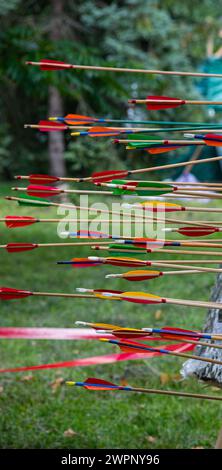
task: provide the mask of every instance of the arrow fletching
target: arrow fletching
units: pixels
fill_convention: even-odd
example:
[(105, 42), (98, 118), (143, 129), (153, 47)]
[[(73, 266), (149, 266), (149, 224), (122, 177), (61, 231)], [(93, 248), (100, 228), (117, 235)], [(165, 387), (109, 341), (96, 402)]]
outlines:
[(37, 222), (37, 219), (33, 218), (34, 217), (22, 216), (6, 216), (5, 219), (5, 223), (8, 228), (15, 228), (27, 226), (33, 224)]
[[(40, 174), (31, 174), (33, 175), (29, 175), (28, 179), (31, 184), (35, 184), (39, 185), (43, 184), (49, 184), (54, 183), (60, 181), (60, 178), (58, 177), (48, 175)], [(19, 180), (24, 179), (20, 176), (16, 176), (15, 179)]]
[(162, 202), (156, 201), (152, 201), (150, 202), (143, 202), (139, 204), (135, 204), (134, 208), (135, 207), (138, 207), (146, 211), (157, 212), (169, 212), (182, 211), (186, 209), (182, 206), (177, 204), (171, 203)]
[(151, 304), (162, 303), (165, 301), (161, 297), (154, 295), (142, 292), (123, 292), (120, 296), (122, 299), (130, 302), (136, 303), (147, 304)]
[(141, 260), (132, 258), (125, 257), (121, 258), (109, 257), (106, 259), (107, 264), (118, 266), (126, 266), (130, 267), (137, 266), (141, 266)]
[(87, 134), (91, 137), (113, 137), (120, 134), (124, 133), (124, 131), (118, 130), (110, 129), (107, 127), (96, 127), (96, 126), (89, 130)]
[(119, 386), (107, 381), (95, 378), (89, 378), (84, 382), (68, 382), (68, 384), (72, 385), (81, 386), (89, 390), (98, 390), (102, 391), (107, 390), (121, 390), (127, 388)]
[[(53, 60), (47, 59), (41, 59), (40, 62), (40, 69), (43, 71), (51, 71), (64, 69), (72, 67), (69, 65), (71, 64), (66, 64), (65, 62)], [(32, 63), (29, 61), (25, 63), (28, 65)]]
[[(177, 328), (167, 327), (168, 326), (161, 328), (161, 336), (166, 339), (177, 339), (175, 340), (182, 339), (187, 339), (189, 336), (191, 340), (197, 340), (200, 338), (200, 334), (197, 333), (191, 330), (189, 330)], [(166, 332), (163, 331), (166, 330)]]
[(129, 271), (123, 274), (123, 278), (129, 281), (143, 281), (153, 279), (159, 277), (163, 275), (163, 272), (157, 271), (139, 270), (135, 270), (137, 271)]
[(79, 125), (91, 123), (97, 122), (100, 121), (96, 118), (94, 118), (82, 115), (72, 114), (68, 114), (63, 118), (59, 118), (57, 119), (62, 119), (68, 124), (75, 125)]
[[(25, 195), (17, 201), (19, 205), (37, 206), (42, 206), (47, 207), (51, 206), (52, 203), (50, 201), (39, 198), (32, 196)], [(10, 197), (8, 197), (6, 198), (10, 200)]]
[(13, 289), (13, 288), (4, 287), (0, 287), (0, 300), (8, 300), (19, 299), (27, 297), (33, 295), (33, 293), (29, 291)]
[(67, 125), (62, 123), (49, 121), (45, 120), (40, 120), (38, 124), (39, 126), (39, 130), (42, 132), (62, 131), (66, 130), (68, 129)]
[[(164, 96), (160, 96), (150, 95), (145, 99), (150, 100), (154, 101), (152, 102), (147, 102), (146, 105), (147, 109), (150, 110), (159, 110), (171, 108), (175, 108), (185, 104), (186, 103), (185, 100), (181, 100), (177, 98), (170, 97)], [(167, 101), (172, 101), (172, 105), (171, 103), (164, 103), (162, 102), (166, 100)], [(176, 101), (176, 103), (173, 102)]]
[(38, 248), (38, 246), (37, 244), (27, 243), (8, 243), (5, 248), (9, 253), (20, 252), (34, 250), (32, 249)]
[(207, 236), (214, 233), (218, 232), (220, 230), (216, 227), (208, 227), (210, 228), (205, 227), (201, 228), (202, 227), (182, 227), (177, 230), (178, 232), (179, 233), (186, 236), (191, 237)]
[(58, 188), (54, 187), (50, 187), (41, 185), (29, 185), (27, 189), (27, 194), (30, 196), (37, 196), (41, 198), (45, 198), (54, 196), (59, 195), (62, 191)]
[(204, 140), (207, 145), (210, 146), (219, 146), (219, 148), (222, 144), (222, 137), (221, 135), (211, 134), (209, 133), (204, 136)]

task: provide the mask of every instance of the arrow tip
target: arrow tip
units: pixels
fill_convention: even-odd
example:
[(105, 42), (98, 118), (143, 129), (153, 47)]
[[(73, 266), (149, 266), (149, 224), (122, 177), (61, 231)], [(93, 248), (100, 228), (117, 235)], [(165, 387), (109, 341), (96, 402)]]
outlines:
[(65, 381), (66, 385), (72, 386), (76, 384), (76, 382), (72, 381), (66, 381), (66, 383)]
[(98, 339), (102, 342), (108, 342), (110, 341), (106, 338), (100, 338)]

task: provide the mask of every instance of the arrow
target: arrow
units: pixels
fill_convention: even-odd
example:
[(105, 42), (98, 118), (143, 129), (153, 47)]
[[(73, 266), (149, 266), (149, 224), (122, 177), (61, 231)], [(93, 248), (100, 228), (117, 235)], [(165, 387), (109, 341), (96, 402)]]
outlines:
[(198, 139), (198, 143), (199, 142), (201, 138), (202, 140), (200, 141), (205, 142), (206, 145), (211, 146), (221, 146), (222, 144), (222, 135), (221, 135), (209, 133), (205, 135), (199, 134), (184, 134), (185, 137), (189, 138)]
[[(222, 198), (222, 195), (215, 193), (213, 194), (208, 192), (209, 190), (207, 189), (203, 191), (200, 191), (199, 188), (194, 188), (190, 191), (179, 187), (179, 186), (158, 182), (160, 183), (151, 183), (142, 181), (138, 182), (129, 181), (128, 184), (124, 184), (121, 180), (112, 180), (112, 182), (108, 182), (104, 183), (100, 182), (95, 182), (95, 185), (101, 187), (105, 187), (113, 189), (113, 195), (125, 195), (130, 194), (130, 195), (134, 192), (139, 195), (146, 196), (157, 196), (175, 192), (183, 196), (185, 195), (198, 196), (206, 196), (206, 192), (207, 190), (207, 197), (213, 199), (218, 198)], [(221, 191), (221, 188), (217, 189), (217, 191)]]
[[(153, 201), (153, 200), (148, 202), (146, 201), (144, 202), (131, 204), (127, 203), (122, 204), (123, 209), (131, 209), (129, 210), (136, 208), (140, 209), (144, 211), (157, 212), (180, 212), (180, 211), (199, 212), (222, 213), (222, 208), (217, 208), (211, 207), (211, 208), (188, 206), (183, 206), (178, 204), (159, 201)], [(188, 186), (190, 185), (186, 183), (187, 187)]]
[(40, 62), (29, 61), (25, 61), (26, 65), (30, 65), (39, 66), (42, 71), (49, 71), (73, 69), (78, 70), (88, 70), (103, 71), (114, 72), (133, 73), (156, 74), (164, 75), (183, 76), (210, 77), (215, 77), (217, 78), (222, 77), (222, 74), (212, 73), (197, 72), (177, 71), (169, 71), (155, 70), (139, 69), (125, 68), (104, 66), (88, 65), (71, 64), (60, 61), (48, 59), (40, 59)]
[(198, 100), (186, 100), (172, 97), (162, 96), (149, 95), (144, 99), (132, 99), (128, 100), (128, 103), (133, 104), (146, 104), (147, 109), (150, 110), (159, 110), (171, 108), (175, 108), (185, 104), (190, 105), (209, 105), (213, 106), (218, 105), (222, 105), (221, 101)]
[[(188, 260), (184, 261), (174, 260), (162, 260), (150, 261), (138, 259), (127, 257), (106, 257), (108, 258), (91, 256), (85, 259), (87, 263), (87, 260), (100, 264), (107, 264), (117, 266), (131, 267), (150, 266), (156, 266), (182, 268), (190, 269), (191, 267), (187, 264), (216, 264), (221, 262), (217, 260)], [(192, 269), (197, 269), (198, 271), (217, 272), (222, 272), (222, 269), (214, 268), (209, 268), (199, 267), (193, 266)], [(76, 263), (78, 263), (78, 258), (74, 258), (73, 260), (69, 261), (60, 261), (56, 264), (68, 264), (75, 266)], [(81, 262), (82, 264), (82, 257)]]
[[(161, 328), (144, 328), (140, 329), (130, 328), (125, 328), (115, 325), (110, 324), (85, 322), (81, 321), (76, 321), (75, 324), (79, 326), (85, 326), (96, 329), (100, 334), (102, 330), (106, 330), (111, 334), (121, 338), (138, 337), (149, 337), (156, 333), (165, 339), (180, 339), (188, 338), (189, 340), (196, 339), (199, 344), (199, 339), (206, 339), (214, 341), (222, 340), (222, 335), (206, 333), (190, 330), (172, 327), (165, 326)], [(205, 343), (208, 345), (210, 343)]]
[(123, 254), (128, 254), (145, 255), (148, 253), (163, 253), (176, 254), (195, 255), (222, 256), (222, 251), (208, 251), (202, 250), (204, 251), (190, 250), (178, 250), (172, 249), (172, 250), (160, 248), (161, 249), (155, 248), (147, 248), (140, 246), (133, 245), (129, 246), (122, 244), (117, 243), (106, 245), (91, 245), (91, 249), (96, 250), (105, 250), (110, 252), (110, 255), (114, 255), (117, 256)]
[(135, 392), (151, 394), (157, 394), (164, 395), (175, 396), (200, 399), (215, 400), (221, 401), (222, 399), (221, 397), (212, 395), (197, 394), (193, 394), (185, 392), (179, 392), (168, 390), (148, 389), (136, 387), (126, 386), (122, 386), (114, 384), (114, 383), (95, 378), (88, 378), (83, 382), (79, 382), (67, 381), (66, 384), (70, 386), (76, 386), (83, 387), (89, 390), (94, 390), (98, 391), (101, 390), (114, 391), (114, 390)]
[(208, 227), (208, 228), (203, 226), (202, 228), (200, 227), (190, 227), (170, 228), (166, 228), (162, 229), (163, 231), (168, 232), (176, 232), (185, 236), (192, 237), (206, 236), (210, 235), (214, 233), (221, 232), (222, 230), (222, 228), (216, 227)]
[[(78, 125), (82, 127), (86, 124), (95, 124), (102, 123), (121, 124), (123, 123), (136, 125), (141, 124), (148, 125), (146, 124), (152, 125), (171, 126), (170, 128), (171, 130), (172, 126), (189, 126), (201, 129), (202, 130), (204, 126), (212, 130), (212, 128), (218, 129), (222, 125), (218, 123), (211, 123), (187, 122), (171, 121), (135, 120), (122, 119), (98, 118), (81, 115), (69, 114), (64, 117), (50, 117), (47, 123), (51, 123), (53, 121), (63, 123), (72, 124), (76, 129)], [(161, 127), (158, 131), (162, 131)], [(170, 129), (165, 128), (165, 131)], [(180, 130), (175, 128), (174, 128), (174, 130)], [(140, 131), (141, 129), (136, 128)], [(129, 129), (128, 127), (125, 129)]]
[[(164, 169), (176, 168), (185, 166), (190, 165), (190, 160), (186, 161), (188, 162), (183, 162), (174, 164), (164, 165), (153, 167), (144, 168), (132, 170), (113, 170), (98, 172), (94, 172), (91, 176), (84, 178), (68, 178), (68, 179), (57, 177), (45, 175), (33, 175), (36, 184), (37, 181), (42, 183), (46, 183), (46, 178), (50, 178), (50, 184), (51, 182), (51, 178), (56, 178), (56, 181), (66, 181), (81, 182), (85, 182), (85, 181), (94, 183), (99, 182), (104, 182), (112, 180), (117, 177), (122, 178), (135, 174), (141, 174), (149, 172), (156, 171)], [(219, 161), (222, 159), (222, 155), (217, 157), (213, 157), (194, 161), (192, 164), (193, 165), (212, 162)], [(29, 177), (18, 176), (17, 179), (29, 179)], [(209, 183), (205, 183), (205, 185), (209, 185)], [(179, 186), (183, 183), (178, 183)]]
[(213, 359), (206, 357), (196, 355), (177, 352), (173, 352), (168, 349), (158, 348), (156, 348), (152, 346), (148, 346), (145, 344), (135, 342), (131, 341), (129, 342), (121, 340), (102, 338), (98, 339), (103, 342), (107, 342), (119, 346), (122, 352), (129, 352), (136, 351), (140, 352), (151, 351), (155, 352), (159, 351), (163, 354), (186, 358), (200, 361), (212, 363), (220, 365), (222, 365), (222, 361), (216, 360), (218, 359)]
[(122, 279), (135, 282), (136, 281), (142, 281), (149, 280), (157, 278), (164, 276), (164, 277), (170, 275), (178, 275), (195, 274), (199, 274), (202, 272), (198, 270), (186, 270), (176, 271), (178, 270), (170, 271), (155, 271), (141, 270), (137, 270), (135, 271), (129, 271), (125, 273), (119, 274), (109, 274), (105, 276), (107, 279), (112, 278), (122, 278)]
[(16, 187), (10, 188), (14, 191), (25, 191), (30, 196), (36, 196), (46, 198), (56, 196), (60, 194), (99, 194), (112, 195), (112, 191), (100, 191), (78, 190), (73, 190), (63, 189), (55, 187), (46, 186), (38, 185), (30, 185), (27, 187)]
[[(127, 212), (125, 213), (120, 210), (121, 211), (115, 211), (103, 209), (93, 208), (89, 207), (79, 206), (75, 204), (66, 204), (54, 203), (50, 201), (44, 199), (31, 196), (24, 195), (23, 198), (21, 198), (6, 196), (4, 199), (18, 202), (19, 205), (39, 206), (47, 207), (51, 206), (58, 207), (62, 207), (70, 209), (75, 209), (84, 210), (88, 212), (93, 212), (97, 213), (113, 215), (117, 215), (120, 217), (128, 216), (129, 214)], [(153, 220), (153, 218), (147, 216), (142, 214), (131, 214), (132, 219), (133, 218), (137, 218), (145, 220)], [(178, 220), (175, 222), (179, 222)]]
[(141, 292), (125, 292), (116, 290), (98, 289), (92, 289), (78, 288), (77, 290), (82, 293), (75, 294), (48, 292), (34, 292), (26, 290), (22, 290), (6, 287), (0, 287), (0, 300), (6, 301), (9, 300), (16, 300), (25, 298), (31, 296), (61, 297), (66, 298), (86, 298), (104, 300), (124, 300), (130, 302), (142, 304), (162, 304), (160, 303), (197, 307), (213, 308), (218, 309), (222, 308), (222, 303), (212, 302), (198, 301), (178, 299), (161, 297), (147, 293)]
[[(145, 186), (136, 188), (131, 186), (124, 188), (119, 187), (113, 183), (109, 183), (113, 185), (107, 187), (113, 188), (113, 191), (107, 191), (85, 190), (71, 190), (54, 187), (38, 185), (30, 185), (27, 187), (12, 187), (11, 189), (14, 191), (22, 191), (26, 192), (30, 196), (36, 196), (46, 198), (56, 196), (60, 194), (88, 194), (90, 195), (95, 194), (111, 196), (114, 195), (128, 194), (124, 191), (130, 191), (130, 194), (134, 193), (140, 195), (150, 195), (151, 190), (146, 188)], [(186, 197), (187, 195), (196, 196), (195, 192), (181, 190), (180, 197)], [(222, 198), (222, 196), (218, 195), (207, 194), (207, 197), (213, 199), (218, 198)], [(165, 190), (158, 189), (158, 194), (165, 194), (167, 191), (167, 185), (165, 185)], [(157, 189), (154, 189), (152, 193), (153, 195), (157, 195)], [(94, 183), (98, 186), (106, 183), (98, 183)], [(198, 197), (204, 194), (198, 191)]]
[(202, 341), (201, 339), (210, 339), (215, 341), (222, 340), (222, 335), (214, 335), (196, 332), (191, 330), (186, 330), (178, 328), (169, 327), (157, 328), (142, 328), (144, 329), (125, 328), (114, 325), (98, 323), (92, 323), (79, 321), (75, 321), (76, 325), (88, 326), (96, 330), (96, 333), (100, 335), (105, 334), (109, 334), (118, 338), (123, 339), (141, 338), (143, 339), (155, 339), (153, 335), (158, 334), (160, 340), (174, 340), (186, 343), (187, 344), (201, 345), (205, 347), (208, 347), (216, 349), (222, 349), (222, 345)]
[[(8, 228), (15, 228), (22, 227), (36, 223), (58, 223), (62, 220), (58, 218), (50, 219), (43, 219), (31, 217), (23, 216), (7, 216), (3, 218), (0, 218), (0, 222), (4, 222)], [(104, 223), (111, 223), (109, 222), (120, 224), (120, 223), (129, 224), (138, 224), (138, 220), (122, 219), (117, 220), (103, 219), (99, 222)], [(93, 222), (93, 219), (82, 219), (84, 218), (68, 219), (67, 217), (66, 222), (70, 222), (79, 223), (81, 222), (86, 223)], [(160, 219), (156, 218), (154, 219), (151, 217), (146, 217), (145, 220), (149, 220), (153, 221), (154, 220), (161, 221), (164, 219)], [(184, 223), (184, 221), (176, 221), (180, 223)], [(193, 224), (196, 222), (194, 221), (191, 223)], [(203, 226), (202, 222), (200, 225)]]
[[(92, 245), (92, 242), (58, 243), (9, 243), (4, 245), (0, 245), (0, 249), (5, 249), (8, 253), (12, 253), (28, 251), (39, 248), (49, 248), (53, 247), (58, 248), (65, 247), (69, 247), (90, 246), (91, 249), (96, 250), (100, 250), (105, 249), (111, 252), (109, 253), (117, 256), (119, 254), (129, 254), (144, 255), (148, 253), (158, 252), (159, 253), (169, 253), (190, 255), (195, 255), (222, 256), (222, 253), (219, 251), (213, 251), (181, 250), (174, 250), (150, 248), (134, 247), (133, 245), (129, 247), (122, 245), (121, 247), (119, 242), (125, 241), (123, 240), (117, 240), (118, 243), (110, 245), (108, 241), (104, 242), (100, 242), (100, 245)], [(217, 244), (217, 246), (222, 246)]]
[(0, 300), (6, 301), (8, 300), (12, 300), (25, 298), (31, 296), (40, 296), (55, 297), (76, 298), (95, 298), (94, 296), (90, 295), (73, 294), (59, 293), (38, 292), (34, 292), (26, 290), (22, 290), (6, 287), (0, 287)]
[[(122, 178), (132, 175), (136, 174), (140, 174), (167, 169), (176, 168), (182, 167), (190, 165), (190, 160), (179, 163), (163, 165), (138, 169), (130, 170), (129, 171), (125, 170), (113, 170), (98, 172), (94, 172), (91, 176), (84, 178), (78, 178), (78, 182), (88, 181), (89, 182), (104, 182), (109, 181), (118, 176)], [(217, 156), (219, 157), (214, 157), (197, 160), (193, 161), (191, 165), (196, 165), (206, 163), (218, 161), (222, 160), (222, 156)]]
[(187, 306), (194, 307), (198, 307), (213, 308), (218, 309), (222, 308), (222, 303), (212, 302), (198, 301), (179, 299), (169, 298), (157, 296), (149, 293), (141, 292), (128, 292), (118, 291), (91, 289), (81, 288), (77, 288), (76, 291), (83, 293), (89, 293), (94, 294), (95, 298), (114, 300), (122, 300), (134, 303), (150, 305), (151, 304), (170, 304)]

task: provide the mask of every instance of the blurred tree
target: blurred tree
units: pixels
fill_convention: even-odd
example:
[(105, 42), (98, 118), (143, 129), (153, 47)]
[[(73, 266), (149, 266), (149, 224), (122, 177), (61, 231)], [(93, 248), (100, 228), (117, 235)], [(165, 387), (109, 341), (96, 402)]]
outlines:
[[(62, 132), (50, 132), (49, 135), (49, 156), (50, 170), (51, 174), (54, 174), (60, 176), (65, 176), (64, 145), (64, 137)], [(51, 0), (52, 9), (50, 25), (49, 38), (52, 43), (60, 41), (63, 37), (63, 14), (64, 0)], [(62, 96), (58, 88), (53, 85), (49, 85), (49, 97), (48, 112), (49, 116), (63, 116), (63, 101)]]

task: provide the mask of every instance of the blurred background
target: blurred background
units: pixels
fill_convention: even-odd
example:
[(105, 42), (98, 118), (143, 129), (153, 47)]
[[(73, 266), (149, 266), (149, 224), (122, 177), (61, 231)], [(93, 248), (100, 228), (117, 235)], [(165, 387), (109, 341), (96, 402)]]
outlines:
[[(42, 58), (50, 58), (78, 64), (101, 65), (169, 70), (187, 70), (222, 71), (221, 3), (210, 0), (180, 2), (176, 0), (114, 0), (107, 2), (91, 0), (65, 0), (34, 1), (30, 0), (0, 0), (1, 29), (0, 34), (0, 84), (1, 88), (0, 103), (0, 179), (10, 179), (15, 173), (42, 172), (62, 175), (66, 173), (88, 174), (92, 170), (131, 166), (131, 158), (127, 158), (125, 151), (115, 147), (104, 139), (75, 139), (61, 133), (44, 134), (37, 131), (24, 129), (24, 123), (35, 123), (52, 115), (62, 115), (74, 113), (103, 117), (185, 121), (202, 121), (220, 122), (222, 115), (220, 107), (214, 108), (193, 106), (149, 113), (141, 106), (136, 112), (128, 107), (127, 100), (132, 97), (145, 98), (148, 93), (191, 99), (203, 98), (214, 100), (222, 100), (222, 82), (216, 79), (195, 79), (188, 77), (173, 77), (157, 75), (121, 74), (88, 71), (44, 72), (35, 67), (24, 66), (26, 60), (37, 61)], [(134, 166), (150, 159), (142, 153)], [(173, 155), (185, 160), (182, 149)], [(216, 163), (210, 176), (214, 179), (218, 168)], [(207, 148), (207, 154), (215, 153), (213, 149)], [(197, 172), (201, 176), (203, 169), (199, 168)]]

